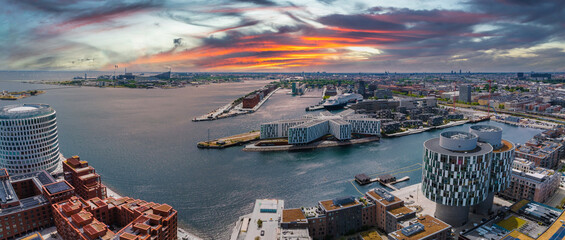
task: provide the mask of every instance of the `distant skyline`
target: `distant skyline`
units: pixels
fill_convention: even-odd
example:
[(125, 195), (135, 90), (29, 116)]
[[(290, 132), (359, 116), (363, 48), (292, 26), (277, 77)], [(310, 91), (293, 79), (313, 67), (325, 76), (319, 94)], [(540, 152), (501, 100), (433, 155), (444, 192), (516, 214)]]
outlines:
[(447, 72), (451, 71), (492, 72), (538, 71), (561, 72), (565, 70), (565, 2), (560, 0), (537, 1), (531, 0), (305, 0), (277, 1), (273, 0), (143, 1), (16, 0), (0, 0), (0, 70), (90, 70), (113, 71), (115, 66), (133, 71), (193, 71), (338, 72)]

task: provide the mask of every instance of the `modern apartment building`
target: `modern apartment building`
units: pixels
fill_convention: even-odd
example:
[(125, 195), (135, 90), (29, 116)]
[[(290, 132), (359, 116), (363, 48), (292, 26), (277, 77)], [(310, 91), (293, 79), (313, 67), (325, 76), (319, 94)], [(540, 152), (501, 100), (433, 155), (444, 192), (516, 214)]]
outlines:
[(6, 169), (0, 169), (0, 239), (13, 239), (53, 225), (50, 207), (52, 202), (67, 199), (74, 195), (74, 188), (64, 181), (57, 182), (44, 170), (37, 172), (11, 176)]
[(471, 100), (472, 86), (468, 85), (461, 85), (459, 89), (459, 100), (466, 103), (471, 103)]
[(96, 197), (104, 199), (107, 195), (106, 191), (106, 187), (101, 183), (101, 177), (96, 172), (94, 168), (88, 165), (88, 161), (80, 160), (80, 156), (74, 156), (63, 161), (63, 169), (65, 178), (69, 183), (75, 187), (77, 195), (81, 196), (84, 199), (88, 199)]
[(490, 170), (489, 189), (488, 197), (482, 202), (475, 206), (474, 212), (487, 215), (491, 212), (495, 193), (503, 191), (510, 186), (512, 165), (514, 160), (514, 151), (515, 147), (514, 144), (506, 140), (502, 139), (502, 129), (498, 127), (490, 125), (475, 125), (470, 127), (469, 131), (478, 136), (478, 141), (481, 142), (490, 144), (493, 148)]
[(518, 146), (516, 149), (516, 157), (523, 158), (530, 161), (534, 162), (535, 166), (540, 167), (551, 169), (556, 169), (563, 154), (564, 145), (558, 142), (546, 141), (539, 139), (534, 138), (531, 139), (523, 145)]
[(16, 174), (27, 173), (45, 170), (51, 173), (60, 167), (61, 160), (62, 156), (59, 151), (59, 145), (55, 110), (48, 105), (44, 104), (24, 104), (20, 105), (11, 105), (0, 108), (0, 168), (6, 168), (10, 174)]
[(404, 201), (398, 198), (391, 194), (383, 188), (376, 188), (366, 193), (367, 198), (371, 200), (371, 202), (375, 204), (374, 213), (377, 220), (375, 225), (379, 228), (384, 230), (387, 233), (389, 233), (397, 230), (400, 222), (408, 220), (416, 217), (416, 212), (409, 208), (404, 205)]
[(288, 137), (288, 144), (306, 144), (316, 140), (326, 135), (330, 134), (340, 141), (351, 139), (353, 134), (376, 135), (380, 135), (380, 120), (369, 118), (365, 115), (358, 114), (354, 114), (354, 111), (346, 111), (335, 115), (328, 112), (323, 112), (318, 115), (307, 115), (300, 119), (283, 120), (266, 123), (261, 124), (261, 139), (282, 138)]
[(467, 223), (469, 208), (482, 202), (487, 198), (489, 191), (491, 168), (491, 160), (493, 147), (487, 143), (478, 142), (478, 136), (471, 133), (459, 131), (447, 131), (441, 133), (439, 138), (434, 138), (424, 142), (424, 157), (423, 164), (422, 189), (424, 196), (436, 203), (436, 209), (435, 216), (447, 223), (453, 226), (460, 226)]
[(517, 158), (514, 161), (511, 177), (511, 182), (509, 188), (504, 191), (499, 193), (503, 198), (509, 199), (514, 201), (518, 201), (522, 199), (539, 202), (544, 202), (552, 196), (555, 191), (559, 188), (561, 175), (556, 171), (544, 168), (536, 167), (534, 162), (525, 159)]
[[(52, 205), (53, 216), (55, 225), (60, 236), (65, 240), (92, 240), (97, 239), (120, 240), (132, 240), (145, 239), (168, 240), (177, 239), (177, 212), (166, 204), (160, 204), (133, 199), (127, 197), (115, 199), (116, 198), (110, 198), (102, 200), (97, 198), (86, 201), (79, 197), (73, 197), (65, 201), (57, 203)], [(109, 229), (108, 226), (117, 226), (122, 229), (115, 232)]]

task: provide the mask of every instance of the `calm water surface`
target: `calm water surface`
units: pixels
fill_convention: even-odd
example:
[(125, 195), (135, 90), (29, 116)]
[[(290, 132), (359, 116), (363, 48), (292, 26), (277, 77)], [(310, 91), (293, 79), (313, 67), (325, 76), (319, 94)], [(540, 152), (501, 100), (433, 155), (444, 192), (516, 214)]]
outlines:
[[(96, 168), (104, 183), (121, 194), (150, 201), (169, 204), (179, 211), (180, 224), (204, 239), (228, 239), (235, 220), (240, 216), (251, 211), (255, 198), (284, 198), (286, 207), (314, 206), (317, 201), (348, 195), (360, 195), (350, 182), (357, 173), (375, 174), (390, 172), (398, 177), (409, 176), (409, 181), (396, 184), (400, 187), (421, 182), (421, 171), (418, 164), (422, 158), (422, 143), (427, 139), (438, 136), (441, 131), (434, 131), (355, 146), (295, 152), (247, 153), (237, 147), (220, 150), (205, 150), (196, 148), (196, 143), (207, 139), (208, 129), (212, 138), (258, 129), (261, 122), (298, 117), (306, 113), (303, 109), (320, 99), (292, 97), (279, 90), (257, 113), (209, 122), (191, 122), (193, 117), (206, 113), (252, 90), (265, 85), (269, 81), (249, 81), (244, 83), (227, 83), (167, 90), (157, 89), (146, 90), (136, 89), (92, 88), (87, 87), (48, 90), (45, 94), (20, 100), (15, 102), (1, 101), (0, 106), (17, 103), (48, 103), (57, 110), (60, 147), (63, 154), (67, 157), (78, 155)], [(40, 74), (20, 75), (13, 73), (0, 72), (0, 90), (20, 90), (58, 87), (23, 83), (15, 80), (33, 80), (50, 79)], [(522, 144), (541, 130), (514, 127), (497, 123), (490, 123), (504, 128), (504, 138)], [(54, 73), (54, 79), (78, 74)], [(469, 124), (451, 129), (468, 131)], [(357, 187), (363, 192), (375, 186)]]

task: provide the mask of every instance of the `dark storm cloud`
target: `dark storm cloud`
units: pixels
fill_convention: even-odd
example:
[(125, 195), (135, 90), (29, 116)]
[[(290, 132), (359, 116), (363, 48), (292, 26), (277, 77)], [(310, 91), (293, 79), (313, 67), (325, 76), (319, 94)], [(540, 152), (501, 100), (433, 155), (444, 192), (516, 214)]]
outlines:
[(370, 16), (366, 15), (350, 15), (334, 14), (319, 18), (318, 21), (323, 24), (328, 25), (339, 27), (354, 29), (368, 29), (391, 30), (400, 30), (405, 29), (405, 25), (375, 19)]

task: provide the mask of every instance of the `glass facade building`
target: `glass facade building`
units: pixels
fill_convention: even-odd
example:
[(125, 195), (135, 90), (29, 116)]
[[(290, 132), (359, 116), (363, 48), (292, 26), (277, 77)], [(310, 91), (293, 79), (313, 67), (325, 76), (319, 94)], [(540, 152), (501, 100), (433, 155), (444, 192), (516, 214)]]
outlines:
[(33, 172), (43, 170), (50, 172), (55, 171), (60, 165), (61, 156), (59, 149), (58, 135), (56, 121), (56, 111), (48, 105), (44, 104), (24, 104), (22, 105), (11, 105), (0, 108), (0, 168), (6, 168), (10, 174), (17, 174)]

